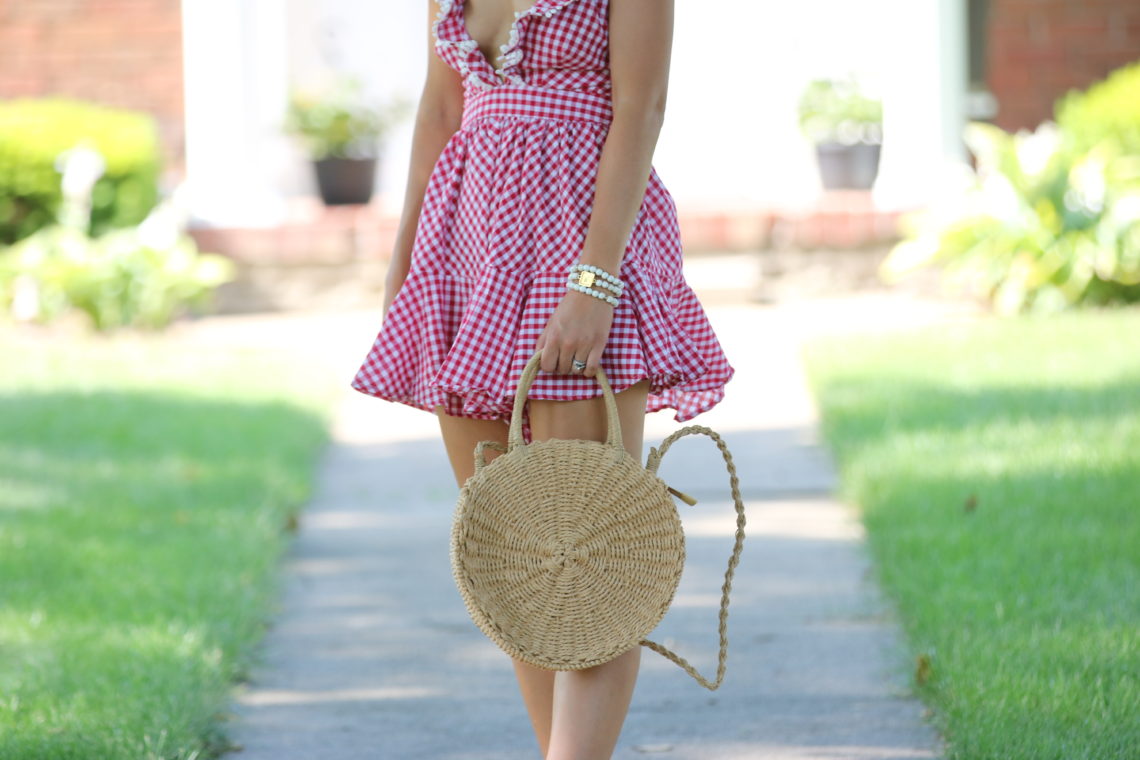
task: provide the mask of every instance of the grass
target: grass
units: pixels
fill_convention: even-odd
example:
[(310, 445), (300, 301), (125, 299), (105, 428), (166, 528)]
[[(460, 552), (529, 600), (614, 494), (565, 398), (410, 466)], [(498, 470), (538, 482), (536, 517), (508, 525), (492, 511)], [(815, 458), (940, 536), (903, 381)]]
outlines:
[(928, 703), (953, 759), (1098, 760), (1140, 758), (1140, 310), (1130, 309), (927, 328), (911, 333), (822, 340), (809, 346), (804, 357), (822, 414), (823, 430), (840, 466), (843, 496), (860, 508), (881, 581), (898, 606), (915, 663), (914, 685)]
[(211, 757), (225, 748), (224, 723), (232, 682), (246, 674), (277, 595), (277, 562), (289, 539), (290, 519), (309, 497), (315, 457), (324, 443), (337, 380), (285, 356), (264, 352), (193, 349), (156, 338), (50, 340), (36, 344), (0, 332), (4, 370), (0, 375), (0, 758), (192, 760)]

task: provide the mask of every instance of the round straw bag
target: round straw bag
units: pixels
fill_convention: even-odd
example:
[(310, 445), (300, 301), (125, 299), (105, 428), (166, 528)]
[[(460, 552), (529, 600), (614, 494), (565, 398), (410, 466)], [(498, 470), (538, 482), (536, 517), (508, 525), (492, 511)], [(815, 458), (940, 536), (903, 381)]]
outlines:
[[(520, 378), (506, 448), (493, 441), (482, 441), (475, 448), (475, 473), (462, 487), (454, 518), (450, 551), (454, 578), (472, 620), (497, 646), (514, 658), (549, 670), (578, 670), (602, 664), (642, 643), (677, 663), (706, 688), (715, 690), (724, 678), (727, 645), (726, 631), (728, 596), (743, 542), (744, 512), (732, 458), (718, 434), (697, 425), (680, 430), (651, 452), (648, 467), (643, 467), (624, 449), (615, 397), (602, 370), (596, 376), (604, 394), (607, 419), (606, 442), (557, 439), (523, 443), (522, 420), (528, 392), (539, 368), (540, 352), (532, 356)], [(665, 451), (675, 439), (695, 432), (712, 436), (725, 457), (737, 513), (736, 543), (725, 574), (719, 623), (720, 647), (717, 677), (710, 683), (680, 656), (644, 638), (660, 621), (670, 607), (685, 561), (684, 537), (673, 494), (692, 505), (695, 501), (666, 485), (655, 473)], [(505, 452), (488, 463), (484, 461), (487, 446)]]

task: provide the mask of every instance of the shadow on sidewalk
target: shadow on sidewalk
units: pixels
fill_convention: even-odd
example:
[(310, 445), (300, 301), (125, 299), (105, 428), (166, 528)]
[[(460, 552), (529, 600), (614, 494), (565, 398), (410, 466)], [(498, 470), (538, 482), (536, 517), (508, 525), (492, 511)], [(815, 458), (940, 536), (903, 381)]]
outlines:
[[(319, 489), (289, 555), (282, 615), (266, 640), (265, 660), (237, 701), (241, 722), (233, 739), (244, 746), (242, 760), (304, 758), (532, 758), (538, 755), (507, 658), (470, 622), (451, 577), (448, 550), (450, 522), (457, 491), (440, 441), (415, 440), (334, 446), (326, 452)], [(729, 672), (724, 686), (715, 693), (702, 689), (672, 663), (645, 651), (641, 678), (616, 757), (727, 758), (933, 757), (931, 734), (920, 718), (921, 706), (907, 697), (890, 613), (876, 593), (856, 520), (822, 491), (829, 478), (823, 456), (803, 441), (806, 431), (788, 429), (726, 432), (747, 497), (748, 536), (735, 581), (729, 620)], [(661, 475), (702, 499), (696, 507), (681, 506), (689, 560), (672, 609), (652, 637), (679, 651), (703, 672), (715, 671), (720, 587), (732, 543), (734, 516), (724, 465), (715, 446), (706, 441), (667, 456)], [(809, 464), (776, 464), (798, 450)]]

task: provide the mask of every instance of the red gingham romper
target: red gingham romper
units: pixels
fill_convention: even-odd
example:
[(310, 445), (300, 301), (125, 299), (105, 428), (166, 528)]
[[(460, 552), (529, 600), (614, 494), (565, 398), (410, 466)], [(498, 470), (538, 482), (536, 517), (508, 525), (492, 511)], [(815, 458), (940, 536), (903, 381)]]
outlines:
[[(351, 386), (362, 393), (432, 411), (437, 404), (452, 416), (509, 421), (519, 378), (546, 323), (565, 292), (569, 269), (579, 258), (588, 227), (599, 160), (612, 116), (608, 45), (608, 0), (537, 0), (528, 11), (516, 13), (508, 41), (492, 66), (465, 29), (462, 0), (441, 0), (434, 30), (436, 53), (464, 78), (464, 108), (461, 127), (444, 146), (426, 187), (407, 276)], [(650, 377), (647, 412), (673, 407), (676, 421), (685, 421), (719, 403), (733, 372), (698, 300), (684, 279), (676, 205), (653, 168), (624, 252), (619, 275), (626, 285), (600, 362), (615, 392)], [(539, 372), (528, 398), (563, 400), (594, 398), (602, 393), (595, 378)]]

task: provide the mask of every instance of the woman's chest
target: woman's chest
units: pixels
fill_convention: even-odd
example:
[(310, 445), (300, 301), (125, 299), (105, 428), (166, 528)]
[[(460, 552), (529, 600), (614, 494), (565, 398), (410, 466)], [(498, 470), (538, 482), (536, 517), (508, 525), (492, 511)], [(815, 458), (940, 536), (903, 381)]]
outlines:
[(466, 78), (473, 75), (479, 84), (490, 86), (501, 83), (528, 83), (560, 86), (577, 73), (584, 73), (592, 80), (608, 76), (608, 0), (537, 0), (524, 8), (515, 0), (477, 0), (442, 0), (440, 15), (436, 25), (436, 45), (439, 56)]

